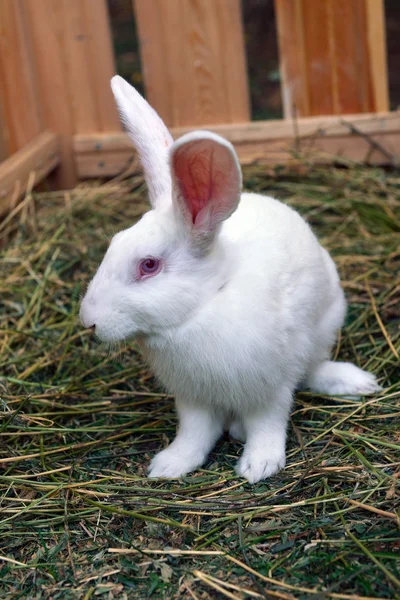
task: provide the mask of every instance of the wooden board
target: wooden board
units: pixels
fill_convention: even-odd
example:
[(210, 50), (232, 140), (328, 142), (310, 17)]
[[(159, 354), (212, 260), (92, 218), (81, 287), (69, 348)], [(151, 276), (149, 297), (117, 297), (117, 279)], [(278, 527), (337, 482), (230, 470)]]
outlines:
[(0, 162), (6, 159), (9, 155), (9, 138), (8, 127), (5, 121), (3, 114), (2, 98), (1, 91), (1, 86), (0, 89)]
[[(124, 139), (121, 139), (120, 149), (110, 152), (106, 151), (98, 152), (89, 152), (76, 155), (76, 160), (78, 177), (82, 179), (97, 178), (106, 178), (129, 170), (135, 157), (134, 151), (132, 147), (123, 148)], [(124, 134), (118, 134), (123, 138)]]
[(388, 110), (388, 91), (384, 13), (384, 0), (275, 0), (282, 81), (282, 92), (285, 117), (290, 118), (295, 116), (347, 114)]
[(68, 74), (65, 57), (64, 34), (64, 14), (63, 10), (64, 0), (53, 2), (53, 0), (24, 0), (29, 19), (29, 25), (32, 36), (37, 68), (36, 74), (41, 97), (44, 119), (47, 127), (59, 134), (60, 146), (61, 167), (58, 172), (57, 185), (62, 188), (69, 188), (74, 186), (76, 182), (76, 175), (72, 149), (72, 136), (74, 132), (71, 105), (70, 88), (68, 82)]
[(59, 165), (60, 159), (59, 146), (57, 137), (54, 133), (44, 132), (37, 136), (20, 150), (4, 161), (0, 165), (0, 214), (4, 214), (9, 209), (11, 201), (15, 201), (25, 193), (28, 181), (32, 173), (35, 174), (31, 184), (36, 184), (43, 179), (54, 169)]
[[(242, 164), (258, 161), (271, 165), (295, 162), (299, 153), (321, 163), (331, 162), (339, 157), (360, 162), (367, 161), (372, 164), (400, 164), (400, 111), (391, 113), (363, 114), (340, 117), (311, 117), (295, 120), (255, 122), (233, 125), (212, 125), (208, 128), (225, 137), (233, 143)], [(74, 147), (79, 178), (106, 176), (114, 176), (124, 171), (132, 160), (134, 151), (127, 135), (123, 133), (106, 133), (94, 135), (77, 135), (74, 139)], [(191, 128), (174, 128), (170, 130), (175, 139)], [(381, 146), (381, 150), (373, 147), (374, 142)]]
[(384, 2), (377, 0), (366, 0), (367, 28), (367, 43), (369, 50), (371, 80), (372, 82), (372, 91), (375, 110), (380, 111), (388, 110), (389, 104), (387, 54), (385, 17), (384, 10)]
[(1, 110), (7, 133), (7, 151), (11, 154), (22, 147), (40, 133), (44, 128), (35, 76), (35, 66), (33, 58), (31, 40), (27, 24), (24, 0), (3, 1), (0, 4), (0, 82)]
[(122, 129), (109, 82), (116, 72), (114, 52), (106, 0), (80, 0), (83, 10), (86, 35), (86, 58), (88, 62), (90, 73), (90, 86), (93, 92), (94, 101), (97, 118), (97, 131), (118, 131)]
[(192, 126), (208, 124), (245, 122), (250, 120), (250, 115), (242, 25), (239, 0), (133, 0), (141, 48), (142, 67), (147, 99), (169, 126)]
[(113, 53), (109, 27), (106, 0), (26, 0), (22, 0), (28, 16), (37, 68), (37, 79), (43, 110), (43, 117), (46, 127), (60, 134), (61, 156), (62, 167), (59, 171), (58, 186), (67, 188), (73, 187), (77, 180), (72, 147), (72, 138), (74, 134), (96, 132), (121, 129), (110, 89), (110, 79), (115, 72)]
[(121, 130), (120, 123), (110, 87), (110, 79), (115, 73), (114, 57), (109, 26), (106, 2), (102, 0), (58, 0), (61, 7), (59, 15), (62, 20), (62, 39), (61, 52), (65, 67), (65, 75), (69, 98), (73, 133), (83, 133), (100, 131)]

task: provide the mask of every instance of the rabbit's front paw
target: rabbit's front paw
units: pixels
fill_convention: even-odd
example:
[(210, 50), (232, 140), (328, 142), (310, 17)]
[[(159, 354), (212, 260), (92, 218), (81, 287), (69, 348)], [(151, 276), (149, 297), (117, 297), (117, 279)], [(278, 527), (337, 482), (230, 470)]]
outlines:
[(153, 478), (178, 478), (194, 470), (204, 462), (204, 456), (190, 453), (190, 451), (168, 447), (156, 455), (151, 462), (148, 473), (148, 477)]
[(280, 451), (271, 447), (267, 448), (261, 448), (244, 450), (243, 454), (237, 464), (236, 469), (237, 474), (245, 478), (251, 483), (255, 483), (271, 476), (275, 474), (286, 465), (285, 451)]

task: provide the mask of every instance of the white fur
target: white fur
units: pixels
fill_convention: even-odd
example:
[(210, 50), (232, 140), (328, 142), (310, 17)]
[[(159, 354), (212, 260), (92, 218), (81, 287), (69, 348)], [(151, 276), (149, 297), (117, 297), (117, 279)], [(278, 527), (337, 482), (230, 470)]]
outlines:
[[(165, 141), (155, 120), (156, 135), (144, 121), (144, 115), (153, 115), (152, 109), (119, 79), (112, 85), (121, 111), (139, 151), (147, 153), (145, 173), (153, 208), (137, 224), (115, 236), (82, 302), (81, 319), (86, 327), (95, 324), (98, 337), (107, 342), (136, 336), (147, 360), (158, 378), (175, 397), (180, 424), (175, 440), (154, 458), (150, 466), (149, 477), (178, 477), (202, 465), (224, 428), (230, 428), (232, 435), (247, 441), (237, 467), (237, 473), (253, 483), (274, 474), (285, 465), (286, 428), (295, 388), (304, 385), (326, 394), (369, 394), (380, 390), (375, 377), (350, 364), (329, 362), (330, 352), (345, 316), (345, 300), (334, 263), (300, 215), (285, 205), (271, 198), (253, 194), (243, 194), (236, 210), (240, 171), (233, 148), (228, 142), (209, 132), (196, 132), (173, 144), (170, 150), (170, 172), (165, 156)], [(180, 148), (191, 160), (194, 144), (213, 162), (210, 174), (219, 185), (210, 187), (210, 205), (191, 222), (179, 196), (183, 189), (174, 172), (174, 155)], [(162, 257), (164, 266), (160, 274), (144, 281), (134, 279), (137, 262), (145, 256)], [(229, 169), (230, 177), (224, 179), (224, 169)], [(221, 201), (221, 189), (227, 191)]]
[(114, 76), (111, 81), (111, 86), (122, 121), (126, 128), (128, 134), (135, 144), (141, 160), (146, 177), (151, 205), (154, 209), (158, 201), (165, 195), (171, 195), (171, 179), (167, 165), (168, 159), (168, 150), (173, 141), (172, 136), (158, 115), (154, 110), (135, 89), (119, 76)]

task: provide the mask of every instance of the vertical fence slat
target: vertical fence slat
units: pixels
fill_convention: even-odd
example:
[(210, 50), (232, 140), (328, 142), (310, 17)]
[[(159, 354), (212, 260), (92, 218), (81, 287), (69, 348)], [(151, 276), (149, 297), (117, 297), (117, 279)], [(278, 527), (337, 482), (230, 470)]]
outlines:
[(244, 43), (244, 36), (242, 16), (240, 2), (218, 2), (216, 5), (217, 15), (218, 35), (221, 45), (224, 50), (221, 54), (222, 60), (220, 65), (221, 73), (227, 93), (227, 104), (229, 108), (230, 119), (232, 123), (242, 122), (251, 120), (248, 81), (247, 64)]
[(302, 11), (300, 2), (293, 0), (275, 0), (275, 7), (281, 77), (282, 99), (284, 115), (287, 119), (295, 116), (311, 114), (307, 76), (305, 46)]
[(306, 68), (308, 76), (309, 98), (309, 105), (310, 113), (314, 115), (334, 114), (334, 80), (332, 76), (333, 64), (332, 48), (329, 15), (329, 8), (330, 0), (313, 2), (303, 2), (302, 8), (303, 28), (305, 28), (304, 34), (305, 54), (307, 62)]
[[(351, 2), (347, 0), (336, 0), (336, 4), (330, 2), (330, 20), (333, 31), (331, 36), (334, 46), (334, 67), (335, 113), (344, 113), (346, 106), (353, 105), (355, 113), (366, 111), (370, 103), (369, 99), (360, 83), (360, 71), (365, 63), (365, 56), (362, 44), (357, 39), (357, 30), (360, 26), (358, 20), (359, 0)], [(343, 28), (343, 23), (347, 24)], [(361, 77), (362, 81), (366, 77)]]
[(134, 0), (134, 4), (141, 47), (142, 64), (147, 97), (169, 126), (191, 126), (221, 123), (246, 122), (250, 119), (246, 66), (239, 0), (143, 0)]
[(94, 98), (94, 92), (91, 80), (92, 75), (88, 58), (88, 40), (90, 33), (86, 28), (85, 17), (82, 0), (56, 0), (62, 8), (61, 12), (63, 21), (62, 39), (63, 43), (61, 47), (62, 56), (64, 60), (65, 70), (64, 74), (69, 92), (72, 125), (74, 133), (87, 133), (101, 131)]
[(275, 0), (282, 76), (282, 86), (285, 117), (291, 117), (294, 113), (298, 116), (384, 111), (388, 110), (388, 91), (383, 0), (326, 0), (317, 3), (306, 0)]
[(5, 121), (3, 114), (2, 102), (1, 101), (2, 96), (1, 83), (0, 86), (0, 163), (8, 157), (9, 155), (8, 128)]
[(74, 186), (76, 182), (76, 176), (72, 144), (72, 136), (74, 131), (71, 107), (71, 99), (67, 76), (67, 68), (64, 44), (64, 22), (63, 3), (50, 0), (24, 0), (29, 19), (37, 68), (37, 76), (42, 105), (44, 122), (49, 129), (59, 134), (60, 142), (60, 153), (61, 165), (57, 172), (57, 183), (60, 187), (69, 188)]
[(2, 98), (2, 105), (3, 117), (7, 124), (9, 153), (14, 152), (21, 148), (43, 130), (34, 72), (34, 67), (29, 32), (26, 26), (23, 0), (0, 1), (0, 91)]
[(370, 60), (373, 100), (376, 111), (385, 111), (389, 110), (388, 83), (387, 73), (386, 30), (385, 24), (384, 5), (382, 1), (374, 0), (366, 0), (367, 26), (367, 38)]
[(116, 72), (113, 47), (106, 2), (97, 0), (80, 0), (85, 14), (85, 22), (87, 33), (87, 56), (90, 67), (91, 80), (100, 131), (121, 131), (120, 122), (110, 87), (110, 79)]
[(73, 148), (73, 135), (78, 134), (120, 130), (119, 120), (110, 89), (110, 79), (115, 71), (111, 38), (108, 21), (106, 0), (23, 0), (29, 17), (37, 66), (37, 75), (43, 108), (44, 121), (48, 128), (60, 134), (61, 148), (61, 165), (58, 176), (58, 184), (63, 187), (70, 187), (76, 183), (76, 172)]
[[(134, 9), (137, 23), (137, 30), (140, 41), (141, 64), (143, 77), (145, 82), (147, 99), (152, 103), (155, 108), (167, 125), (171, 126), (174, 122), (173, 109), (173, 103), (171, 95), (172, 88), (169, 84), (169, 76), (166, 55), (166, 43), (163, 36), (163, 25), (161, 17), (160, 10), (155, 10), (153, 3), (146, 0), (134, 0)], [(177, 72), (180, 67), (179, 62), (176, 67)]]

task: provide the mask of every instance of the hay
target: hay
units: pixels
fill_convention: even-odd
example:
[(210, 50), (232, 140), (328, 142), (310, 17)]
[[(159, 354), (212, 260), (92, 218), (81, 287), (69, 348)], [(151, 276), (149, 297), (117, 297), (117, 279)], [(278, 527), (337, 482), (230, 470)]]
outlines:
[(275, 194), (297, 208), (308, 219), (337, 262), (350, 305), (347, 323), (335, 354), (376, 373), (385, 389), (380, 396), (357, 401), (320, 397), (305, 392), (298, 395), (290, 423), (287, 469), (269, 480), (252, 487), (236, 477), (233, 468), (242, 446), (225, 438), (217, 446), (205, 468), (178, 481), (154, 482), (144, 478), (150, 457), (173, 437), (176, 423), (172, 399), (156, 386), (132, 343), (108, 351), (81, 329), (78, 320), (79, 302), (87, 280), (93, 275), (113, 232), (131, 224), (145, 209), (145, 191), (140, 175), (106, 184), (86, 184), (69, 193), (37, 193), (27, 197), (19, 210), (0, 226), (0, 238), (9, 240), (1, 255), (0, 417), (0, 589), (7, 598), (252, 598), (298, 598), (397, 597), (400, 575), (396, 565), (400, 546), (397, 486), (400, 462), (399, 409), (400, 297), (400, 179), (397, 174), (370, 169), (304, 169), (303, 174), (253, 167), (245, 169), (246, 188)]

